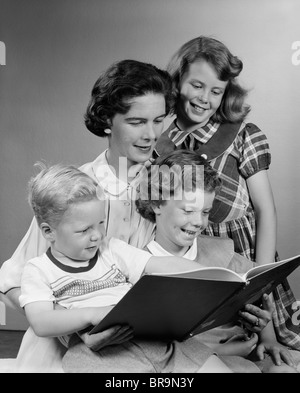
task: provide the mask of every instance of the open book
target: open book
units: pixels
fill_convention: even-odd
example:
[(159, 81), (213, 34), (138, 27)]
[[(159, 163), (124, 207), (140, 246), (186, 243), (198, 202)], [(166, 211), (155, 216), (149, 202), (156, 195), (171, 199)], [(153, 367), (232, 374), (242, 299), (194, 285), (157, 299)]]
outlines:
[(280, 262), (254, 267), (242, 276), (226, 268), (212, 267), (186, 272), (170, 274), (160, 274), (144, 275), (129, 291), (103, 320), (91, 330), (89, 334), (97, 333), (115, 325), (130, 325), (134, 330), (135, 337), (151, 339), (165, 339), (182, 341), (194, 335), (224, 324), (235, 321), (238, 312), (246, 304), (252, 304), (260, 300), (262, 294), (270, 292), (300, 265), (300, 255)]

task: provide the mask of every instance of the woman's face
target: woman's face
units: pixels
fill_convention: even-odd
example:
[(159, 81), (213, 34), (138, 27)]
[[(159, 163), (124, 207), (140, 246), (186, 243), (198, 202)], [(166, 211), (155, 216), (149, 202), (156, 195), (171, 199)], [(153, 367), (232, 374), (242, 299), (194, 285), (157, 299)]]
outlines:
[(126, 157), (128, 162), (128, 168), (133, 165), (139, 163), (143, 163), (150, 159), (157, 141), (163, 130), (163, 122), (166, 115), (166, 108), (164, 95), (159, 94), (150, 93), (139, 97), (136, 97), (128, 101), (132, 105), (126, 114), (116, 114), (111, 121), (111, 135), (109, 141), (109, 155), (112, 162), (116, 162), (121, 157)]
[(219, 80), (216, 71), (209, 63), (204, 60), (199, 60), (189, 65), (189, 66), (185, 73), (184, 73), (179, 85), (179, 99), (177, 105), (177, 116), (178, 124), (183, 130), (192, 131), (205, 125), (211, 117), (216, 112), (220, 105), (228, 82), (226, 82)]

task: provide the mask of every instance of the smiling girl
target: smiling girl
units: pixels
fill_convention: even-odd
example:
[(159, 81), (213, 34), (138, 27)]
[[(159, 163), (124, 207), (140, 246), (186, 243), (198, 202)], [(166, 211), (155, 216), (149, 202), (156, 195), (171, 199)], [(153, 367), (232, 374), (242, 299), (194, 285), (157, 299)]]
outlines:
[[(192, 150), (203, 156), (218, 173), (222, 181), (222, 189), (216, 197), (210, 215), (210, 221), (205, 233), (211, 236), (230, 238), (234, 241), (235, 251), (260, 265), (274, 262), (278, 257), (276, 250), (277, 216), (271, 185), (267, 174), (272, 159), (266, 135), (254, 124), (245, 121), (250, 108), (245, 102), (247, 91), (241, 87), (237, 79), (243, 68), (243, 63), (237, 56), (233, 55), (223, 43), (210, 37), (200, 36), (189, 41), (180, 47), (170, 60), (167, 69), (171, 74), (177, 91), (176, 118), (157, 143), (156, 150), (158, 155), (178, 149)], [(290, 321), (294, 312), (293, 307), (296, 301), (287, 280), (275, 290), (274, 295), (277, 311), (274, 315), (274, 324), (279, 341), (296, 349), (300, 349), (300, 330)]]

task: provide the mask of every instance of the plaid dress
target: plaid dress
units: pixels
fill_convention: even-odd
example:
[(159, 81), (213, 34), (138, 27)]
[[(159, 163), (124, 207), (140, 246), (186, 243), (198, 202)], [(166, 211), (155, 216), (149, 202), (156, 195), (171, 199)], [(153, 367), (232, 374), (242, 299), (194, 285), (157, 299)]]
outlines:
[[(215, 199), (210, 215), (210, 222), (203, 234), (214, 236), (231, 238), (234, 242), (236, 252), (255, 262), (256, 224), (254, 208), (248, 190), (246, 180), (259, 171), (268, 169), (271, 161), (271, 156), (266, 136), (256, 125), (250, 123), (224, 124), (209, 122), (203, 127), (189, 133), (178, 128), (175, 120), (162, 135), (156, 146), (156, 154), (160, 155), (178, 149), (194, 150), (208, 160), (210, 164), (218, 173), (222, 181), (222, 187)], [(294, 349), (300, 350), (300, 326), (293, 323), (293, 316), (297, 308), (297, 302), (286, 279), (282, 284), (277, 287), (273, 294), (276, 308), (274, 315), (274, 325), (277, 337), (280, 342)], [(276, 252), (275, 261), (279, 260)]]

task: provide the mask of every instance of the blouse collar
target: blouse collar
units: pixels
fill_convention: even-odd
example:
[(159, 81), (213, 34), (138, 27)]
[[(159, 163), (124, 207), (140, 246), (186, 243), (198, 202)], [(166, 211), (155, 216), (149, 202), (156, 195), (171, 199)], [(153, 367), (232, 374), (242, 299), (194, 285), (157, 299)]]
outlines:
[[(151, 161), (150, 160), (143, 164), (139, 164), (135, 165), (130, 168), (129, 173), (131, 180), (127, 182), (122, 180), (117, 177), (114, 168), (108, 164), (106, 156), (107, 148), (101, 155), (96, 158), (92, 165), (92, 170), (94, 175), (97, 180), (99, 185), (104, 191), (104, 193), (110, 197), (121, 197), (125, 192), (127, 195), (127, 189), (135, 189), (138, 184), (142, 169), (150, 165)], [(124, 167), (127, 171), (127, 162), (125, 156), (120, 158), (125, 160)]]
[(175, 136), (182, 133), (187, 135), (184, 135), (184, 140), (189, 134), (196, 135), (198, 141), (199, 141), (204, 144), (208, 142), (217, 131), (219, 127), (220, 124), (212, 121), (210, 120), (207, 124), (202, 127), (200, 127), (191, 132), (182, 131), (178, 126), (177, 123), (176, 118), (170, 125), (168, 130), (167, 130), (169, 137), (173, 140)]

